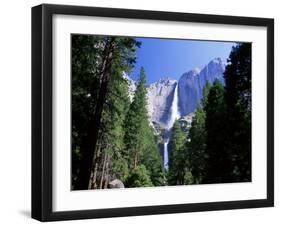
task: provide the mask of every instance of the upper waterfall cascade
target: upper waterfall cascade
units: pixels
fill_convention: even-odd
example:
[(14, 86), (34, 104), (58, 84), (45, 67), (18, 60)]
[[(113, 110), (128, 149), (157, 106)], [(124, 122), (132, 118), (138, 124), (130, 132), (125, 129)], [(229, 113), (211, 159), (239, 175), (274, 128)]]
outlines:
[(170, 115), (169, 120), (167, 124), (167, 128), (170, 130), (172, 128), (175, 121), (176, 120), (179, 118), (180, 118), (180, 114), (178, 106), (178, 84), (177, 82), (174, 90), (174, 92), (173, 99), (170, 111)]

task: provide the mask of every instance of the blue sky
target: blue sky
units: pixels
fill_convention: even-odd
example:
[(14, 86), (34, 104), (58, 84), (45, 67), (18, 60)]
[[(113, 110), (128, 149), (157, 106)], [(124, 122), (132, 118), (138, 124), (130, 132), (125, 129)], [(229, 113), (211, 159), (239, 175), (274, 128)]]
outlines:
[(226, 61), (228, 57), (232, 47), (236, 43), (230, 42), (200, 41), (188, 40), (163, 39), (148, 38), (137, 38), (138, 41), (142, 42), (141, 48), (137, 51), (137, 62), (131, 75), (133, 79), (138, 79), (140, 67), (143, 66), (146, 72), (147, 80), (147, 84), (158, 81), (159, 79), (167, 76), (178, 80), (182, 74), (196, 67), (202, 67), (214, 58), (219, 57)]

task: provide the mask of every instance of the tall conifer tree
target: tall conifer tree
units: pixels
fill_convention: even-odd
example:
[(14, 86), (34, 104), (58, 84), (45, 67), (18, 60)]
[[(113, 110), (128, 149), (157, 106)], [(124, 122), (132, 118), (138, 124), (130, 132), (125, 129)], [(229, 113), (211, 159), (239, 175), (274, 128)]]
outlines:
[(178, 120), (176, 120), (172, 129), (172, 133), (170, 142), (169, 143), (169, 162), (168, 181), (169, 185), (181, 185), (185, 184), (185, 180), (187, 171), (187, 157), (185, 149), (184, 151), (184, 146), (186, 138), (185, 134), (184, 133), (181, 128), (180, 124)]
[(227, 110), (227, 126), (226, 126), (228, 137), (226, 149), (230, 150), (232, 154), (233, 166), (233, 180), (238, 181), (251, 181), (251, 101), (251, 75), (252, 71), (251, 66), (251, 43), (241, 43), (234, 47), (233, 48), (229, 58), (229, 63), (226, 67), (224, 75), (225, 81), (225, 98)]

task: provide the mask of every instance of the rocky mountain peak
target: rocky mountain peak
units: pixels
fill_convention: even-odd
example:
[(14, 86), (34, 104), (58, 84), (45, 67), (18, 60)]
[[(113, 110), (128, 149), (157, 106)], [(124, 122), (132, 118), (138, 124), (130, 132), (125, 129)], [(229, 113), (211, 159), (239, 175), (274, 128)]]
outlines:
[(154, 87), (154, 88), (157, 87), (170, 86), (177, 82), (178, 81), (169, 77), (164, 77), (162, 78), (158, 81), (153, 83), (148, 86), (148, 89)]
[(223, 60), (219, 57), (215, 58), (209, 62), (209, 66), (211, 64), (219, 64), (223, 65), (224, 64)]
[(207, 82), (213, 83), (215, 79), (220, 80), (223, 84), (224, 80), (223, 75), (225, 69), (225, 65), (221, 59), (222, 58), (216, 58), (211, 61), (204, 67), (200, 70), (192, 70), (188, 72), (183, 74), (179, 80), (179, 106), (182, 117), (193, 112), (197, 107), (201, 100), (203, 93), (203, 89)]
[[(200, 102), (203, 94), (203, 89), (206, 84), (206, 82), (213, 83), (214, 80), (217, 79), (224, 83), (223, 75), (225, 68), (225, 64), (221, 58), (215, 58), (202, 68), (203, 69), (195, 68), (187, 72), (182, 75), (178, 81), (167, 76), (162, 78), (158, 81), (151, 84), (147, 86), (147, 90), (148, 110), (150, 116), (151, 122), (156, 123), (163, 128), (166, 128), (170, 117), (171, 112), (171, 108), (174, 97), (174, 93), (177, 85), (178, 94), (178, 106), (179, 112), (181, 117), (184, 117), (195, 111), (195, 110)], [(132, 80), (128, 75), (126, 78), (129, 84), (129, 94), (131, 99), (136, 88), (136, 82)]]

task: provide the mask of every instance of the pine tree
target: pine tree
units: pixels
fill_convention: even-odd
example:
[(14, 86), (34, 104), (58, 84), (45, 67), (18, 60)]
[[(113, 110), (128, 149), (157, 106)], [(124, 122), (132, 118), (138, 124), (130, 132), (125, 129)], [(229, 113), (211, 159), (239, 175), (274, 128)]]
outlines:
[[(96, 42), (96, 36), (89, 36), (87, 42), (81, 42), (76, 45), (77, 49), (73, 48), (73, 68), (78, 67), (83, 72), (88, 70), (88, 74), (96, 74), (97, 78), (92, 81), (90, 76), (80, 84), (75, 84), (75, 89), (79, 91), (88, 86), (88, 91), (85, 98), (88, 98), (90, 103), (95, 103), (87, 105), (93, 108), (82, 123), (86, 126), (81, 131), (72, 134), (77, 136), (80, 141), (80, 145), (77, 149), (80, 157), (79, 165), (77, 171), (77, 180), (73, 181), (74, 189), (87, 189), (92, 186), (92, 176), (96, 182), (96, 175), (93, 175), (93, 171), (101, 168), (100, 187), (106, 187), (107, 179), (105, 184), (103, 184), (103, 179), (105, 175), (108, 179), (112, 163), (111, 158), (113, 152), (108, 149), (112, 148), (110, 143), (105, 144), (101, 139), (109, 129), (105, 129), (110, 121), (105, 118), (111, 117), (106, 108), (106, 104), (112, 104), (113, 100), (112, 97), (114, 94), (108, 92), (113, 90), (112, 81), (117, 80), (116, 85), (122, 83), (122, 74), (131, 70), (135, 60), (135, 53), (137, 48), (140, 44), (135, 39), (129, 38), (108, 37), (104, 36), (99, 38), (100, 42)], [(108, 138), (113, 137), (117, 138), (115, 145), (123, 146), (120, 141), (122, 136), (122, 132), (118, 132), (113, 135), (108, 134)], [(79, 80), (81, 75), (73, 70), (73, 76)], [(124, 110), (122, 106), (113, 105), (113, 109), (118, 111), (119, 107)], [(79, 118), (74, 120), (75, 124), (79, 126)], [(88, 68), (81, 67), (85, 61)], [(82, 104), (78, 102), (76, 104), (80, 109)], [(116, 130), (120, 129), (120, 126), (116, 126)], [(94, 51), (95, 46), (99, 51)], [(81, 110), (77, 109), (79, 115)], [(92, 54), (93, 58), (88, 57)], [(81, 58), (80, 51), (83, 55)], [(115, 104), (120, 102), (115, 101)]]
[(158, 145), (157, 144), (157, 137), (154, 135), (153, 130), (148, 124), (146, 124), (147, 128), (146, 127), (145, 132), (143, 135), (143, 139), (145, 143), (143, 153), (141, 159), (141, 163), (147, 167), (145, 168), (149, 171), (151, 180), (153, 185), (156, 186), (161, 186), (165, 184), (165, 173), (164, 168), (162, 162), (162, 158), (160, 154)]
[[(124, 126), (125, 117), (129, 107), (130, 102), (128, 94), (128, 87), (127, 82), (122, 75), (122, 71), (114, 71), (116, 69), (115, 66), (112, 72), (112, 79), (110, 84), (110, 88), (106, 99), (106, 103), (104, 107), (101, 124), (100, 134), (98, 142), (99, 152), (103, 152), (98, 156), (94, 156), (94, 165), (92, 170), (91, 187), (96, 188), (98, 184), (102, 184), (102, 187), (106, 187), (106, 186), (110, 180), (118, 178), (123, 182), (128, 174), (128, 167), (123, 153), (124, 147), (124, 131), (123, 124)], [(97, 171), (102, 171), (101, 161), (105, 168), (106, 172), (99, 177), (97, 177)]]
[[(130, 106), (125, 122), (125, 151), (128, 158), (128, 162), (130, 171), (128, 179), (126, 185), (130, 187), (136, 185), (133, 181), (137, 180), (137, 175), (142, 176), (146, 175), (154, 186), (163, 185), (164, 176), (164, 172), (161, 159), (160, 153), (158, 149), (156, 139), (153, 133), (152, 129), (149, 124), (147, 108), (146, 89), (145, 85), (146, 81), (145, 71), (142, 67), (140, 71), (140, 76), (133, 100)], [(135, 172), (142, 172), (139, 174)], [(134, 180), (131, 180), (133, 176)]]
[(208, 102), (208, 97), (211, 86), (208, 80), (203, 89), (203, 96), (200, 104), (197, 108), (194, 115), (188, 135), (187, 141), (185, 145), (185, 149), (186, 149), (189, 168), (193, 178), (193, 183), (200, 184), (205, 175), (206, 171), (206, 161), (207, 157), (206, 148), (206, 129), (205, 127), (206, 113), (204, 109)]
[(100, 80), (100, 68), (104, 46), (104, 39), (98, 36), (80, 35), (72, 35), (72, 85), (72, 187), (74, 188), (77, 181), (78, 175), (80, 168), (80, 163), (82, 155), (81, 153), (81, 149), (86, 138), (87, 134), (89, 119), (93, 116), (97, 100), (97, 94), (99, 90)]
[(153, 186), (152, 181), (151, 181), (149, 172), (144, 165), (140, 164), (142, 165), (135, 166), (137, 167), (133, 169), (128, 178), (126, 184), (129, 187), (149, 187)]
[(203, 108), (207, 105), (208, 101), (208, 96), (212, 85), (207, 81), (203, 89), (203, 96), (201, 100), (201, 101), (199, 108), (201, 107), (202, 108)]
[(226, 137), (229, 135), (225, 133), (225, 129), (227, 125), (227, 120), (225, 116), (224, 87), (219, 80), (215, 80), (212, 87), (210, 88), (206, 106), (203, 108), (206, 112), (205, 129), (206, 127), (206, 154), (207, 158), (206, 163), (206, 174), (203, 179), (203, 183), (214, 183), (231, 182), (231, 155), (225, 147)]
[(133, 38), (117, 38), (116, 40), (118, 48), (115, 51), (115, 56), (112, 64), (111, 73), (111, 78), (106, 96), (101, 122), (98, 141), (99, 147), (98, 152), (102, 152), (99, 158), (94, 158), (94, 165), (92, 169), (93, 180), (91, 180), (92, 184), (92, 188), (96, 188), (97, 184), (101, 188), (107, 188), (109, 181), (117, 178), (125, 181), (128, 175), (128, 164), (124, 150), (124, 121), (129, 107), (130, 101), (128, 94), (128, 81), (123, 77), (124, 73), (130, 73), (135, 60), (134, 56), (136, 45), (138, 45)]
[(202, 182), (203, 177), (205, 176), (206, 170), (206, 161), (207, 157), (206, 150), (206, 135), (205, 124), (206, 114), (204, 110), (200, 105), (196, 110), (195, 114), (192, 121), (191, 127), (189, 131), (188, 137), (188, 141), (186, 143), (185, 147), (187, 154), (187, 158), (189, 162), (189, 167), (193, 177), (193, 183), (194, 183), (198, 184)]
[(233, 180), (238, 181), (251, 181), (251, 72), (252, 74), (251, 65), (251, 43), (241, 43), (243, 44), (238, 44), (233, 48), (229, 58), (229, 63), (226, 67), (224, 75), (225, 81), (225, 91), (226, 111), (228, 123), (225, 129), (228, 135), (228, 137), (226, 149), (230, 150), (232, 154), (233, 168)]
[(188, 171), (187, 170), (187, 158), (186, 152), (184, 148), (186, 137), (184, 133), (181, 128), (180, 124), (178, 120), (176, 120), (172, 129), (172, 133), (170, 142), (169, 143), (169, 148), (170, 152), (169, 157), (169, 163), (168, 180), (168, 184), (171, 185), (182, 185), (188, 182), (185, 180), (190, 178), (187, 178), (187, 176)]
[(146, 92), (145, 84), (146, 82), (144, 68), (141, 68), (140, 72), (140, 76), (133, 100), (130, 106), (128, 113), (127, 113), (125, 129), (126, 129), (125, 135), (125, 139), (126, 149), (129, 159), (129, 164), (132, 169), (136, 168), (140, 161), (141, 154), (144, 148), (143, 135), (147, 127), (146, 126), (148, 123), (148, 115), (146, 105), (147, 107)]

